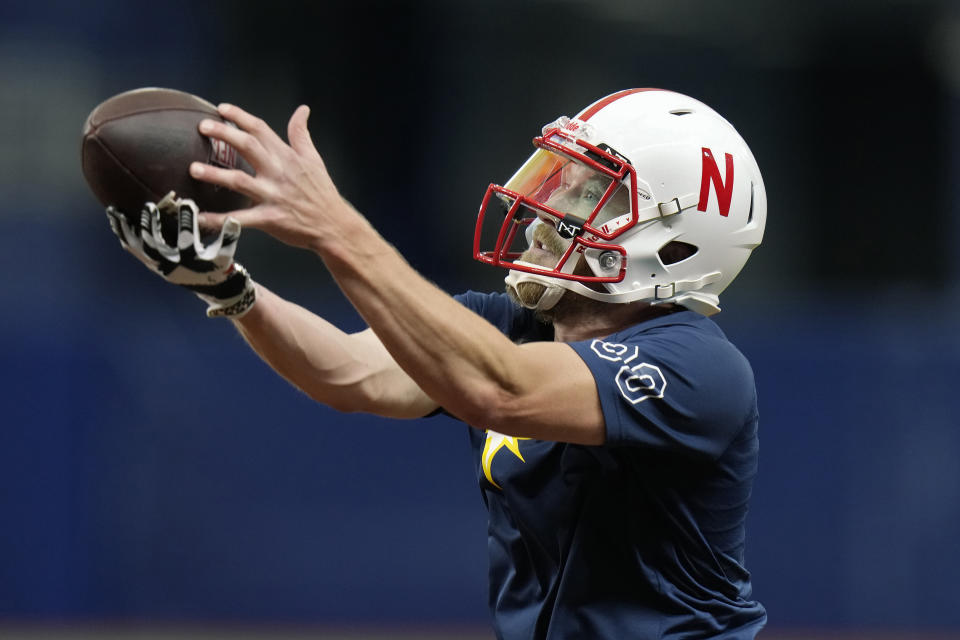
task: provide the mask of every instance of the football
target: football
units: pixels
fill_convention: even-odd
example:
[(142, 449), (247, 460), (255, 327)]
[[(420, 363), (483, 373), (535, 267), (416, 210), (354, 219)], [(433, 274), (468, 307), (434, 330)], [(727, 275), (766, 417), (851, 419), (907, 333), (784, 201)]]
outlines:
[(229, 145), (199, 134), (197, 127), (200, 121), (207, 118), (223, 121), (213, 104), (186, 92), (161, 88), (141, 88), (118, 94), (97, 105), (87, 118), (82, 131), (82, 170), (86, 181), (100, 203), (121, 210), (132, 224), (138, 224), (141, 208), (145, 202), (157, 202), (171, 190), (179, 196), (193, 199), (202, 211), (223, 212), (247, 207), (250, 199), (233, 191), (193, 179), (188, 172), (189, 164), (194, 161), (243, 170), (252, 175), (253, 171), (246, 161)]

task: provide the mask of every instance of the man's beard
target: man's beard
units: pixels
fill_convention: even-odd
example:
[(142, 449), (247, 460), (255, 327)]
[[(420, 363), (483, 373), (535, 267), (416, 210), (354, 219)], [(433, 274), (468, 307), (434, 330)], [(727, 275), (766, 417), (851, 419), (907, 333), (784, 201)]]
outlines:
[[(598, 305), (606, 304), (577, 294), (569, 290), (564, 290), (559, 299), (550, 309), (536, 309), (535, 316), (542, 322), (551, 324), (560, 320), (567, 320), (577, 316), (595, 313)], [(547, 224), (540, 224), (533, 231), (533, 239), (540, 242), (553, 256), (549, 258), (531, 248), (522, 253), (519, 260), (554, 269), (560, 257), (565, 253), (569, 245), (563, 241), (552, 226)], [(514, 286), (507, 285), (506, 292), (515, 303), (528, 308), (534, 307), (546, 292), (548, 286), (537, 282), (520, 282)], [(573, 273), (581, 275), (591, 275), (585, 262), (580, 255), (570, 257), (579, 261)]]
[[(600, 306), (610, 304), (588, 298), (569, 290), (564, 290), (557, 302), (550, 309), (534, 309), (534, 315), (539, 321), (547, 324), (551, 324), (602, 313)], [(517, 283), (517, 287), (506, 286), (506, 292), (514, 303), (527, 307), (524, 301), (529, 300), (531, 305), (535, 304), (547, 289), (543, 284), (532, 282)]]

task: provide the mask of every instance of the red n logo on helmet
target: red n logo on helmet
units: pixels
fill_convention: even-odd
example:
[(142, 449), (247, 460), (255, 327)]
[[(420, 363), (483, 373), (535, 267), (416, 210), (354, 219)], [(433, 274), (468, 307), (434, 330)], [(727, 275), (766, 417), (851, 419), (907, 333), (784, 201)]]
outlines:
[(725, 171), (726, 181), (721, 177), (719, 168), (710, 148), (702, 147), (702, 174), (699, 203), (697, 207), (699, 211), (706, 211), (708, 203), (711, 182), (716, 192), (720, 214), (725, 217), (729, 215), (734, 179), (734, 171), (733, 158), (731, 154), (725, 152)]

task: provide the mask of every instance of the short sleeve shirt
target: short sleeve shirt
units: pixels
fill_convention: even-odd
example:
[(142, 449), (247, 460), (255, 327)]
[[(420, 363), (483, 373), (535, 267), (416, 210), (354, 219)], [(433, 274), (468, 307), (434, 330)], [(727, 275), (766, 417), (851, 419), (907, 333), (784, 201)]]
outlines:
[[(747, 361), (710, 319), (688, 310), (651, 319), (609, 336), (570, 344), (592, 371), (606, 424), (606, 444), (589, 446), (511, 437), (474, 427), (469, 430), (482, 497), (489, 514), (490, 607), (499, 639), (753, 638), (766, 621), (765, 609), (753, 599), (750, 576), (744, 565), (745, 519), (758, 459), (757, 401), (752, 371)], [(518, 308), (504, 295), (469, 292), (457, 298), (516, 342), (553, 339), (551, 328), (538, 322), (530, 311)]]

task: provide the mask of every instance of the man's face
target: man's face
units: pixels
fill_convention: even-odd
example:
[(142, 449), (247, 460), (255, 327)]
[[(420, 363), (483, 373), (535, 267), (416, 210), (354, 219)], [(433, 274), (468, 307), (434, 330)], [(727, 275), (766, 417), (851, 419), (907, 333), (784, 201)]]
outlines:
[(611, 179), (583, 165), (571, 162), (564, 166), (561, 172), (560, 185), (550, 195), (545, 204), (565, 214), (573, 214), (584, 219), (588, 218), (605, 192), (610, 183)]
[[(564, 215), (571, 214), (585, 220), (589, 218), (609, 186), (611, 179), (585, 166), (571, 162), (563, 167), (559, 184), (543, 203)], [(530, 246), (521, 255), (519, 260), (551, 269), (557, 267), (562, 257), (573, 241), (560, 236), (556, 229), (556, 218), (541, 212), (532, 231)], [(592, 224), (597, 225), (628, 212), (630, 200), (627, 188), (620, 185), (595, 218)], [(535, 305), (547, 289), (544, 284), (533, 282), (524, 282), (507, 289), (509, 296), (526, 306)], [(558, 314), (563, 314), (563, 309), (576, 309), (582, 303), (590, 303), (588, 299), (574, 296), (567, 290), (555, 309), (540, 315), (546, 320), (555, 320)], [(590, 275), (590, 270), (585, 261), (578, 256), (570, 258), (577, 261), (573, 273), (581, 275)]]
[[(544, 204), (564, 214), (572, 214), (585, 220), (591, 215), (610, 184), (611, 179), (583, 165), (571, 162), (563, 167), (559, 186), (551, 192)], [(556, 220), (551, 216), (540, 213), (538, 222), (533, 230), (530, 247), (521, 255), (520, 260), (551, 268), (556, 266), (562, 256), (570, 246), (572, 240), (562, 238), (556, 230)], [(629, 211), (629, 196), (626, 188), (621, 185), (607, 202), (594, 221), (595, 226)]]

